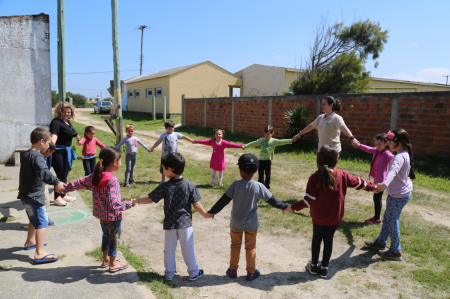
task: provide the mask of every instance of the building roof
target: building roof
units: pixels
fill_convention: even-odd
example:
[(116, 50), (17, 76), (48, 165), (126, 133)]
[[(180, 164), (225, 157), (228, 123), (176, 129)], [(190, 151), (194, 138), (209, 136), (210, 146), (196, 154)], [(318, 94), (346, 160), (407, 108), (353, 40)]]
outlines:
[(260, 66), (268, 67), (279, 68), (285, 69), (285, 71), (294, 72), (302, 72), (302, 70), (301, 69), (291, 68), (276, 66), (271, 66), (259, 64), (253, 64), (235, 73), (236, 74), (243, 70), (255, 65)]
[(372, 80), (379, 81), (383, 81), (396, 83), (407, 84), (412, 84), (423, 85), (432, 86), (445, 87), (450, 88), (450, 85), (435, 83), (418, 82), (414, 81), (400, 80), (397, 79), (383, 78), (372, 77)]

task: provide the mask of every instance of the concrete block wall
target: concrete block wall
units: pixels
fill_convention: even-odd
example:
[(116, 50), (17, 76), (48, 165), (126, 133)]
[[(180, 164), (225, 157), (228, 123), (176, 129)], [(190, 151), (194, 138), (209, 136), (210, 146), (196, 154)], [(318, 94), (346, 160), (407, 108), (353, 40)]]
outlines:
[[(397, 128), (403, 128), (410, 133), (415, 154), (430, 154), (448, 157), (450, 153), (450, 92), (420, 92), (418, 93), (378, 93), (333, 95), (342, 102), (343, 109), (339, 114), (343, 117), (346, 124), (358, 140), (365, 144), (372, 145), (373, 138), (376, 134)], [(308, 96), (285, 96), (191, 99), (184, 99), (184, 124), (189, 125), (216, 128), (222, 128), (231, 132), (242, 133), (257, 137), (262, 136), (264, 126), (271, 124), (275, 127), (275, 137), (282, 138), (285, 130), (285, 123), (284, 113), (300, 104), (310, 107), (311, 122), (321, 113), (320, 107), (321, 99), (326, 95), (310, 95)], [(306, 139), (312, 141), (316, 140), (316, 135), (314, 131), (305, 134)], [(350, 147), (350, 142), (346, 136), (342, 135), (341, 139), (343, 147)]]

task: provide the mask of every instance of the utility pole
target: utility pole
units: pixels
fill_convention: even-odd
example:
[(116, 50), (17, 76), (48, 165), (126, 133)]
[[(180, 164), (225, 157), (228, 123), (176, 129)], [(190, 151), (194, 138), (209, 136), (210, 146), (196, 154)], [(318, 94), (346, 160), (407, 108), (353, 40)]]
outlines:
[(59, 98), (59, 102), (65, 101), (66, 97), (65, 74), (65, 18), (64, 14), (65, 6), (65, 0), (57, 0), (57, 23), (58, 45), (58, 49), (57, 53), (58, 59), (58, 84)]
[(142, 76), (142, 72), (143, 58), (143, 44), (144, 30), (148, 28), (149, 28), (149, 26), (143, 25), (142, 25), (137, 29), (142, 31), (141, 40), (141, 51), (140, 68), (140, 76)]
[(450, 76), (450, 75), (447, 75), (442, 77), (446, 77), (446, 85), (448, 85), (448, 79)]
[(115, 120), (115, 124), (117, 133), (116, 138), (117, 145), (123, 138), (123, 125), (122, 108), (121, 91), (120, 68), (119, 41), (118, 18), (118, 0), (111, 0), (112, 16), (112, 30), (113, 50), (114, 72), (114, 96), (115, 102), (118, 106), (118, 115)]

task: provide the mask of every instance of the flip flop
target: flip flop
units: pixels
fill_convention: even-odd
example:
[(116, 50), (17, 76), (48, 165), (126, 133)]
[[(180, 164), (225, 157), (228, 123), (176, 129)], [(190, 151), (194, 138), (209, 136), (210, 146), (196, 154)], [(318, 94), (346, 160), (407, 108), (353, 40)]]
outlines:
[(113, 273), (118, 271), (127, 269), (129, 265), (128, 263), (125, 267), (123, 267), (124, 263), (120, 263), (120, 267), (117, 269), (111, 270), (110, 268), (109, 272)]
[[(36, 247), (36, 245), (31, 245), (33, 246), (25, 247), (24, 246), (24, 250), (29, 250), (37, 248)], [(44, 246), (47, 246), (47, 243), (45, 243)]]
[[(105, 268), (109, 266), (109, 264), (105, 264), (107, 265), (100, 265), (100, 268)], [(115, 260), (118, 261), (120, 261), (120, 259)]]
[(37, 263), (44, 263), (56, 261), (60, 258), (56, 257), (58, 258), (48, 259), (45, 258), (51, 255), (54, 255), (52, 254), (47, 254), (49, 255), (45, 255), (42, 259), (37, 260), (37, 259), (34, 260), (36, 264)]

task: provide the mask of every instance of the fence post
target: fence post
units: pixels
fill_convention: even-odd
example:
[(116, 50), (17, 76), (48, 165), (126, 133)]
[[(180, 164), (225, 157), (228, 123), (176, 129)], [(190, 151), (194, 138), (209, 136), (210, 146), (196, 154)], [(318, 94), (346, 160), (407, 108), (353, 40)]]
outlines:
[(166, 119), (166, 96), (164, 96), (163, 99), (163, 120), (165, 123)]
[(233, 97), (232, 99), (232, 103), (231, 112), (232, 116), (231, 125), (231, 132), (234, 133), (235, 125), (234, 127), (235, 117), (235, 109), (234, 111), (235, 101)]
[(155, 97), (153, 94), (152, 99), (152, 108), (153, 120), (156, 120), (156, 116), (155, 105)]
[(185, 126), (186, 124), (185, 109), (185, 94), (182, 94), (182, 125)]
[[(317, 102), (316, 111), (316, 115), (315, 119), (316, 118), (320, 115), (321, 109), (321, 100), (322, 99), (318, 98), (316, 100)], [(319, 143), (318, 131), (319, 130), (315, 130), (315, 142)]]
[(397, 129), (397, 121), (398, 111), (399, 101), (398, 97), (393, 97), (392, 100), (391, 112), (390, 129), (391, 131), (395, 129)]
[(206, 129), (207, 125), (207, 103), (205, 98), (204, 103), (204, 126)]
[(269, 99), (269, 110), (268, 121), (268, 125), (272, 125), (272, 99)]

